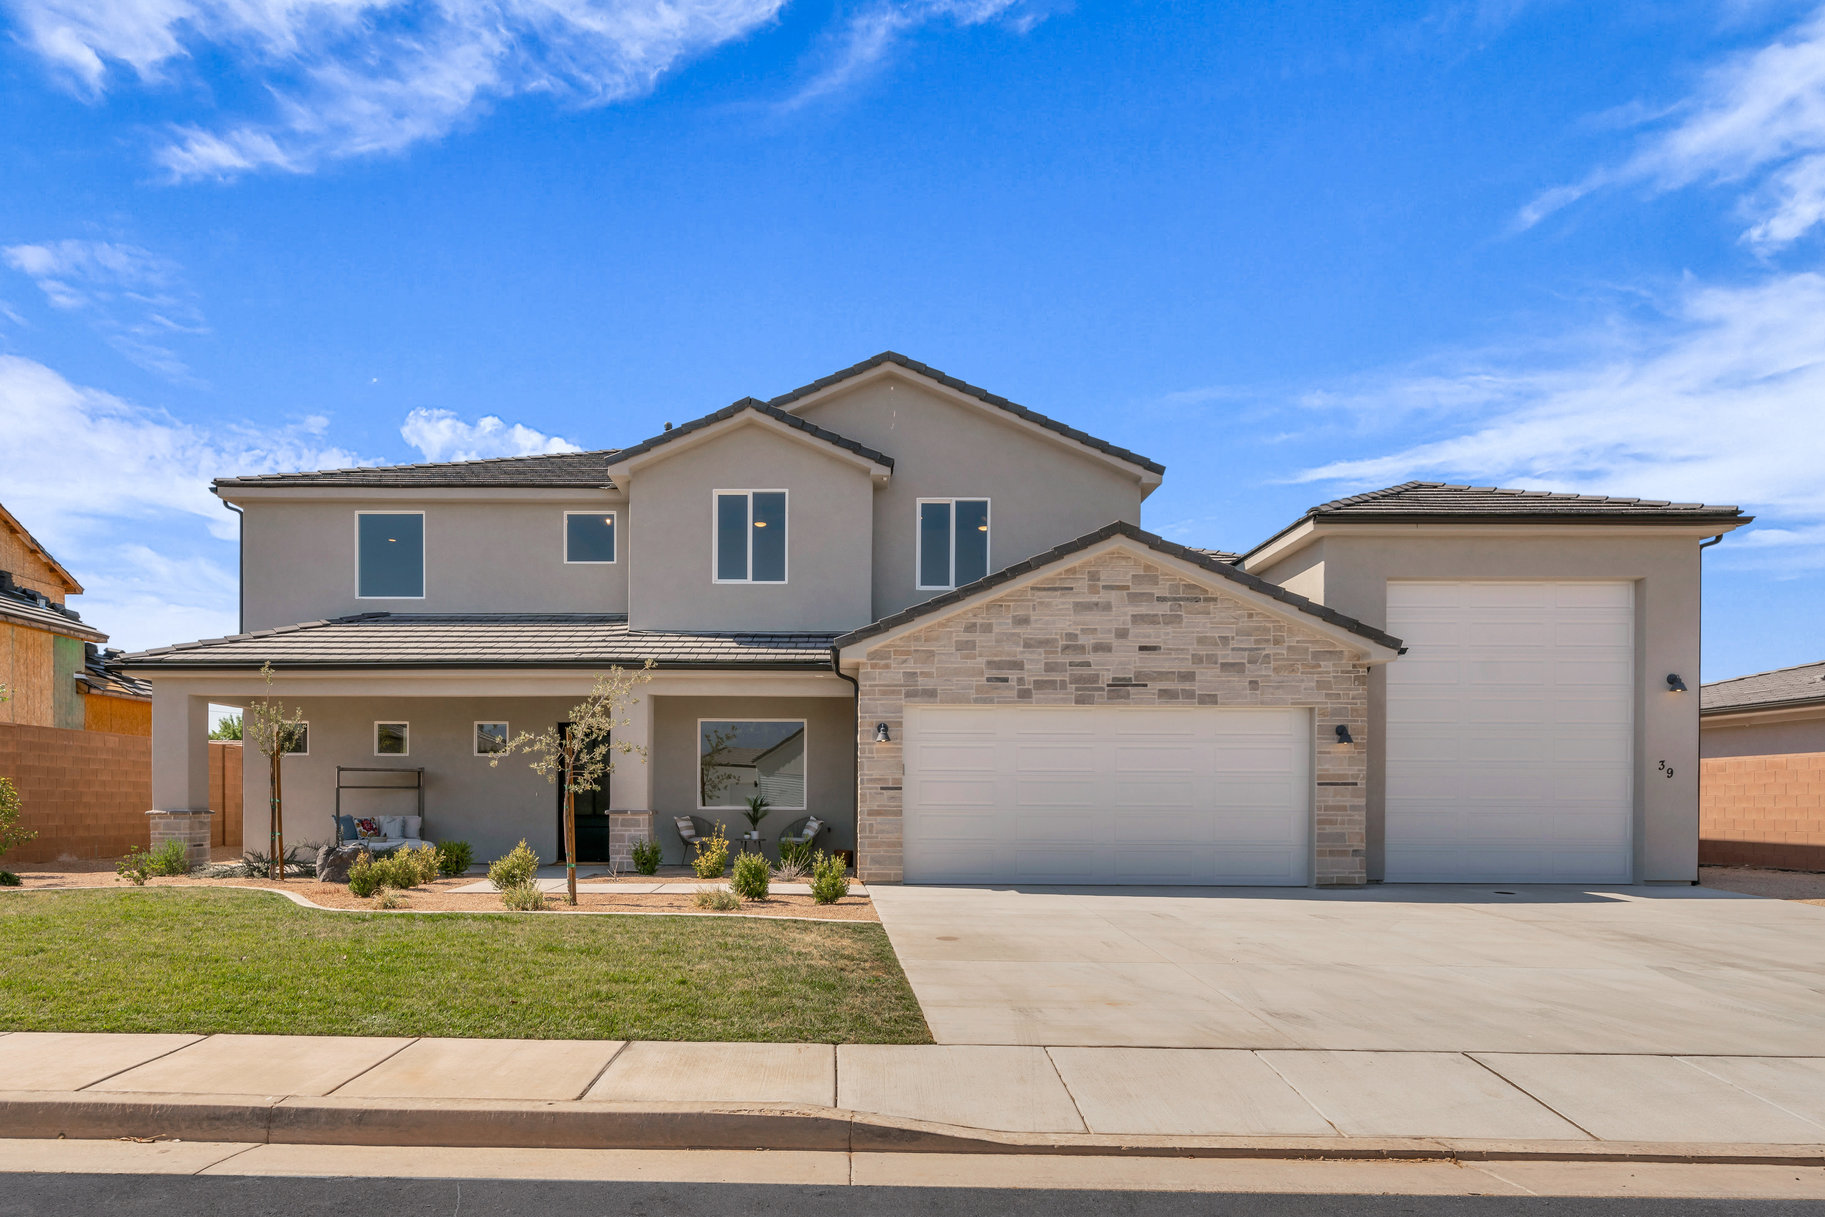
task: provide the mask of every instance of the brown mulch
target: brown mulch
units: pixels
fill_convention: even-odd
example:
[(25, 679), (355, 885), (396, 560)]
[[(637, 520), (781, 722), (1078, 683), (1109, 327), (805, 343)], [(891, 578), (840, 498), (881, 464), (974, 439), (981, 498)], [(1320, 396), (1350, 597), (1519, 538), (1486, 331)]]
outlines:
[(1825, 906), (1825, 873), (1775, 870), (1749, 867), (1702, 866), (1700, 870), (1700, 885), (1738, 893)]

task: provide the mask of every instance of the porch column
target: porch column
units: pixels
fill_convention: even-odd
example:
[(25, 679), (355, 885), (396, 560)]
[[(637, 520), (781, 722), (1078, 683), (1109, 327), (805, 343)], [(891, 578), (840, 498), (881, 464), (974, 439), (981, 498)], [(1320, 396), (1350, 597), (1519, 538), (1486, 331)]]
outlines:
[(154, 687), (153, 700), (153, 726), (151, 768), (151, 790), (154, 807), (147, 812), (149, 843), (154, 849), (170, 840), (184, 844), (191, 867), (208, 864), (212, 831), (208, 742), (208, 698)]
[(615, 769), (610, 776), (610, 806), (612, 810), (646, 812), (652, 810), (652, 773), (656, 758), (651, 754), (653, 734), (653, 697), (642, 692), (627, 710), (628, 723), (615, 731), (615, 739), (647, 749), (647, 755), (644, 760), (638, 755), (614, 755)]

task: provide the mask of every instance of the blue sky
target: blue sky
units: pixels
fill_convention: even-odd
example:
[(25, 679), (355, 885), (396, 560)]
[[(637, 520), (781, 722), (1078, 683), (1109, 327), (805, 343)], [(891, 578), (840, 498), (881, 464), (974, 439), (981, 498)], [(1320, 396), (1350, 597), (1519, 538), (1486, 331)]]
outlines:
[(205, 490), (216, 474), (625, 444), (744, 395), (771, 396), (890, 347), (1167, 463), (1143, 523), (1185, 543), (1243, 549), (1324, 499), (1412, 477), (1743, 504), (1759, 521), (1706, 553), (1705, 676), (1713, 679), (1825, 656), (1825, 11), (1806, 3), (1073, 4), (1015, 0), (401, 0), (0, 0), (0, 498), (85, 581), (84, 615), (133, 648), (234, 629), (234, 520)]

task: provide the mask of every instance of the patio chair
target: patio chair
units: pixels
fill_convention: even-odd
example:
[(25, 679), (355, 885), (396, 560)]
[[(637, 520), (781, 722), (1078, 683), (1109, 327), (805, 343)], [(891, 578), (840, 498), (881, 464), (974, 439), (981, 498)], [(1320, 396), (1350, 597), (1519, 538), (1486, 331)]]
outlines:
[(829, 825), (815, 816), (807, 816), (789, 824), (777, 839), (779, 846), (811, 846), (819, 835), (828, 829)]
[(692, 816), (674, 816), (674, 823), (678, 834), (685, 847), (684, 861), (687, 865), (691, 860), (693, 847), (713, 834), (717, 826), (702, 817)]

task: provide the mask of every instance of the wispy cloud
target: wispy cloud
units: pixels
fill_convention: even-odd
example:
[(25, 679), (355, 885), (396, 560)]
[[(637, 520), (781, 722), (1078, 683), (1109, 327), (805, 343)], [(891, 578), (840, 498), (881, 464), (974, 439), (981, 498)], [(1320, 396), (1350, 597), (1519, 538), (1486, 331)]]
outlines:
[(1819, 471), (1825, 433), (1825, 275), (1798, 272), (1742, 288), (1688, 286), (1667, 303), (1663, 315), (1648, 325), (1612, 327), (1586, 354), (1568, 358), (1561, 346), (1537, 353), (1513, 352), (1422, 375), (1373, 378), (1323, 395), (1324, 403), (1347, 405), (1375, 428), (1394, 424), (1432, 437), (1382, 455), (1337, 460), (1305, 471), (1299, 480), (1338, 482), (1346, 492), (1421, 477), (1546, 489), (1742, 504), (1765, 518), (1748, 547), (1766, 551), (1765, 564), (1789, 568), (1825, 566), (1825, 479)]
[(948, 23), (956, 27), (971, 27), (999, 20), (1022, 34), (1044, 19), (1048, 10), (1035, 0), (879, 0), (857, 9), (829, 39), (822, 66), (782, 106), (788, 110), (845, 91), (877, 70), (889, 59), (896, 46), (915, 29), (936, 23)]
[(410, 411), (400, 429), (400, 435), (429, 461), (468, 460), (507, 456), (518, 456), (581, 451), (579, 446), (560, 437), (550, 436), (519, 423), (509, 424), (496, 416), (484, 416), (473, 422), (466, 422), (450, 410), (417, 408)]
[(207, 324), (176, 263), (135, 245), (93, 240), (65, 239), (36, 244), (22, 244), (0, 247), (0, 262), (31, 278), (53, 308), (83, 315), (110, 344), (139, 366), (177, 380), (188, 379), (188, 367), (169, 344), (179, 336), (207, 333)]
[(1734, 56), (1707, 73), (1692, 95), (1665, 112), (1671, 124), (1647, 136), (1633, 155), (1620, 164), (1598, 169), (1579, 182), (1548, 189), (1525, 206), (1517, 216), (1518, 227), (1526, 228), (1591, 192), (1614, 185), (1643, 184), (1664, 192), (1704, 182), (1738, 185), (1744, 190), (1739, 205), (1748, 225), (1742, 238), (1757, 249), (1773, 250), (1790, 244), (1825, 220), (1825, 9), (1820, 10), (1770, 45)]
[(81, 94), (98, 100), (126, 76), (154, 84), (189, 70), (205, 56), (242, 74), (252, 93), (273, 98), (268, 115), (178, 125), (155, 155), (175, 177), (229, 177), (252, 170), (307, 171), (326, 160), (394, 151), (444, 134), (494, 101), (538, 93), (578, 106), (602, 105), (647, 93), (668, 69), (716, 47), (742, 38), (772, 22), (786, 0), (4, 0), (14, 10), (25, 41)]

